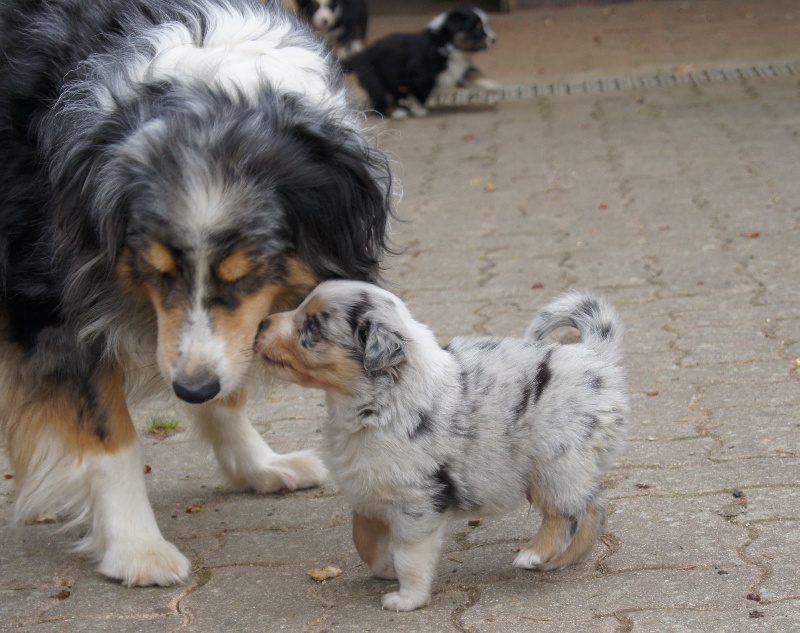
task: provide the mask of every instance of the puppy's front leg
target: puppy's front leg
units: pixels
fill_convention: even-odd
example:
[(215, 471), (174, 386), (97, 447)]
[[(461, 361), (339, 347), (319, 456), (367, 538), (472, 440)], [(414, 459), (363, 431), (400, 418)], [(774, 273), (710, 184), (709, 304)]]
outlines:
[(410, 611), (427, 605), (430, 601), (432, 584), (441, 546), (442, 525), (431, 533), (418, 540), (410, 542), (392, 539), (391, 548), (394, 560), (394, 565), (400, 584), (399, 591), (391, 592), (383, 596), (382, 601), (383, 609), (394, 611)]
[(326, 471), (321, 461), (313, 451), (307, 450), (284, 454), (275, 454), (248, 420), (245, 410), (246, 393), (243, 387), (239, 392), (221, 401), (213, 401), (199, 405), (185, 405), (200, 435), (210, 443), (224, 473), (234, 485), (264, 493), (277, 491), (282, 489), (295, 490), (319, 485), (325, 477)]

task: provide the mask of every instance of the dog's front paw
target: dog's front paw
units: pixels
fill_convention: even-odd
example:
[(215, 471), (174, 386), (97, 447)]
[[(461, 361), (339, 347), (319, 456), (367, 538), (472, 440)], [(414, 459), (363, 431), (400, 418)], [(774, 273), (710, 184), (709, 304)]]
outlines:
[(120, 545), (113, 545), (106, 550), (98, 567), (98, 571), (108, 577), (121, 580), (127, 587), (156, 585), (168, 586), (180, 583), (187, 579), (191, 568), (189, 560), (171, 543), (163, 539)]
[(395, 591), (387, 594), (382, 597), (382, 609), (397, 612), (404, 611), (411, 611), (426, 606), (430, 601), (430, 594), (413, 593), (409, 592)]
[(318, 486), (326, 479), (327, 472), (321, 460), (313, 451), (307, 450), (280, 455), (274, 455), (255, 472), (249, 473), (246, 479), (246, 485), (257, 492), (268, 493), (284, 490), (294, 491), (300, 489)]

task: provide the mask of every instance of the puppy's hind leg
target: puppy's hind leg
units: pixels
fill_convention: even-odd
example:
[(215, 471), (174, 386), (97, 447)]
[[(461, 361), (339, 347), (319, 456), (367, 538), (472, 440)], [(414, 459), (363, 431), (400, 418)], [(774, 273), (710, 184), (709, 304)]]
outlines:
[(392, 555), (390, 551), (390, 527), (382, 521), (368, 518), (357, 512), (353, 512), (352, 534), (356, 549), (361, 559), (370, 566), (375, 576), (382, 579), (393, 580), (398, 578), (395, 570)]
[(606, 517), (606, 510), (601, 500), (597, 499), (591, 509), (583, 518), (566, 550), (540, 567), (543, 570), (550, 570), (561, 569), (579, 561), (585, 557), (591, 550), (601, 533)]
[(284, 454), (275, 453), (268, 445), (248, 420), (245, 410), (246, 393), (243, 389), (222, 401), (212, 401), (199, 405), (186, 405), (186, 409), (192, 418), (199, 434), (210, 443), (223, 472), (233, 485), (263, 493), (273, 492), (284, 489), (295, 490), (319, 485), (327, 474), (321, 461), (313, 451), (307, 450)]
[(577, 520), (571, 520), (547, 503), (542, 505), (543, 518), (542, 523), (537, 533), (518, 554), (513, 562), (515, 566), (527, 569), (543, 569), (548, 562), (556, 558), (566, 550), (570, 542), (570, 538), (574, 532), (573, 526), (577, 530)]

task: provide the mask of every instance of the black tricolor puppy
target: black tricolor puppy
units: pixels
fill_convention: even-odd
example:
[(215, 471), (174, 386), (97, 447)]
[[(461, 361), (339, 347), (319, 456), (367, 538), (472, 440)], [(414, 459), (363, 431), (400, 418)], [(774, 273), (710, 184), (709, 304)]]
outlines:
[(141, 446), (127, 407), (127, 397), (143, 394), (137, 387), (159, 385), (182, 400), (200, 435), (212, 448), (226, 477), (236, 487), (264, 492), (316, 485), (324, 474), (322, 462), (309, 450), (280, 456), (271, 450), (247, 419), (245, 382), (253, 367), (252, 343), (259, 323), (271, 312), (296, 306), (322, 278), (377, 278), (393, 196), (387, 161), (362, 130), (362, 115), (350, 109), (341, 76), (321, 42), (294, 17), (254, 0), (55, 0), (32, 2), (1, 1), (0, 14), (0, 425), (16, 476), (16, 518), (23, 520), (44, 513), (89, 521), (91, 527), (79, 546), (96, 560), (102, 573), (130, 585), (171, 584), (187, 578), (191, 564), (159, 531), (145, 491)]
[(424, 31), (417, 33), (396, 33), (381, 39), (347, 60), (343, 65), (346, 71), (355, 74), (369, 101), (368, 107), (383, 115), (403, 118), (409, 115), (420, 116), (427, 114), (425, 103), (434, 90), (444, 90), (477, 84), (492, 88), (495, 84), (481, 78), (471, 61), (472, 53), (488, 49), (495, 41), (495, 36), (489, 27), (487, 15), (478, 8), (461, 7), (440, 15), (432, 21)]
[(297, 0), (297, 11), (324, 39), (329, 48), (336, 54), (339, 59), (345, 59), (363, 49), (367, 31), (368, 19), (368, 10), (365, 0)]
[[(404, 304), (395, 296), (372, 285), (353, 281), (330, 281), (319, 285), (295, 311), (270, 316), (255, 344), (270, 372), (284, 379), (326, 391), (330, 419), (324, 430), (326, 463), (340, 489), (354, 508), (353, 536), (359, 554), (379, 578), (399, 578), (400, 590), (383, 595), (383, 607), (405, 612), (428, 604), (443, 533), (449, 519), (505, 513), (528, 501), (541, 508), (544, 518), (536, 536), (521, 549), (514, 562), (517, 567), (554, 571), (576, 562), (591, 550), (605, 521), (605, 508), (599, 496), (600, 481), (623, 447), (628, 407), (623, 371), (620, 367), (621, 324), (608, 302), (588, 294), (568, 293), (545, 307), (532, 321), (524, 338), (456, 337), (443, 350), (427, 327), (415, 321)], [(558, 326), (576, 326), (583, 340), (575, 345), (544, 344), (541, 339)]]

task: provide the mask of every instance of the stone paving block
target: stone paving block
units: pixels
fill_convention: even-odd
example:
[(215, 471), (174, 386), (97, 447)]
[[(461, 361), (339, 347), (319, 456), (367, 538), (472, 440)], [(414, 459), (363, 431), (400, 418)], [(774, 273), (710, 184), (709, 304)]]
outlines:
[[(792, 600), (796, 607), (800, 607), (800, 577), (797, 572), (800, 565), (800, 521), (796, 519), (792, 521), (787, 521), (780, 524), (762, 523), (758, 525), (758, 535), (754, 542), (747, 548), (746, 555), (753, 562), (764, 566), (767, 571), (767, 577), (759, 582), (757, 587), (763, 601), (773, 602), (781, 600)], [(793, 515), (797, 516), (796, 509)]]
[(785, 486), (778, 486), (759, 488), (748, 488), (744, 490), (747, 498), (747, 520), (751, 522), (781, 520), (800, 521), (800, 487), (796, 483)]
[(610, 572), (644, 568), (653, 569), (704, 569), (709, 576), (717, 575), (720, 568), (726, 572), (747, 567), (737, 554), (738, 549), (748, 542), (746, 529), (726, 522), (723, 511), (733, 500), (729, 494), (713, 494), (700, 497), (676, 498), (645, 497), (614, 500), (613, 523), (606, 528), (614, 535), (615, 550), (602, 563)]

